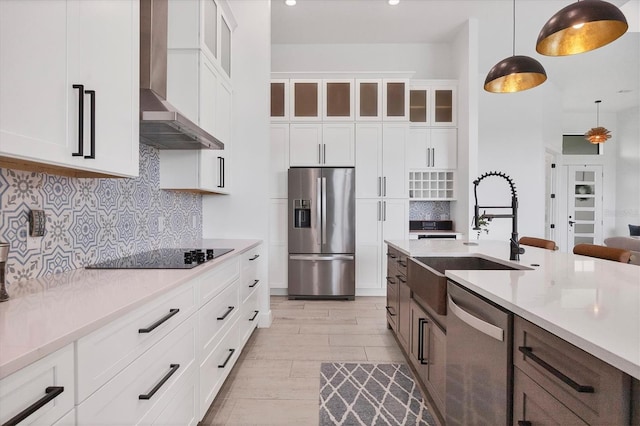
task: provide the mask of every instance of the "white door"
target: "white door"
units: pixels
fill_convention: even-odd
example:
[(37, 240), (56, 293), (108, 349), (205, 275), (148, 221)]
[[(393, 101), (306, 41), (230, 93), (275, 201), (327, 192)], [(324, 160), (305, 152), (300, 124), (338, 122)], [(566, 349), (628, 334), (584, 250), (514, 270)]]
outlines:
[(430, 145), (429, 141), (430, 135), (430, 129), (425, 127), (411, 127), (409, 133), (407, 168), (417, 170), (428, 168), (428, 155), (430, 155), (429, 149)]
[(73, 164), (72, 154), (77, 146), (78, 90), (73, 90), (72, 85), (77, 83), (77, 25), (77, 10), (69, 11), (65, 1), (0, 1), (0, 153), (28, 159), (39, 159), (58, 164)]
[[(139, 8), (138, 2), (106, 2), (102, 0), (75, 0), (69, 2), (70, 7), (76, 4), (79, 9), (79, 44), (80, 65), (79, 80), (85, 85), (85, 89), (95, 91), (95, 152), (92, 153), (89, 131), (91, 124), (89, 109), (91, 95), (85, 96), (85, 160), (82, 167), (130, 176), (138, 176), (139, 134)], [(86, 159), (93, 154), (96, 159)]]
[(321, 165), (322, 153), (322, 124), (298, 124), (292, 123), (290, 126), (290, 133), (289, 154), (290, 166), (317, 166)]
[(356, 288), (381, 288), (382, 261), (382, 201), (379, 199), (356, 199)]
[(350, 123), (348, 124), (324, 124), (322, 132), (323, 147), (322, 148), (322, 160), (323, 166), (335, 166), (339, 167), (346, 166), (355, 166), (355, 133), (354, 124)]
[(430, 167), (437, 169), (457, 169), (457, 129), (453, 128), (431, 129), (430, 143), (431, 141)]
[(408, 174), (406, 165), (407, 159), (407, 149), (408, 127), (406, 124), (385, 124), (383, 126), (383, 150), (382, 154), (383, 168), (382, 195), (388, 198), (408, 198)]
[(567, 212), (568, 216), (567, 251), (571, 251), (574, 246), (581, 243), (596, 244), (602, 244), (602, 202), (603, 198), (602, 189), (603, 170), (601, 165), (583, 165), (579, 166), (568, 166), (568, 190), (567, 195), (568, 205)]
[(378, 123), (370, 123), (368, 124), (356, 124), (355, 166), (356, 180), (356, 198), (374, 198), (382, 195), (382, 147), (383, 143), (382, 124)]
[(288, 184), (287, 177), (287, 172), (289, 165), (289, 124), (272, 124), (270, 135), (270, 159), (269, 164), (270, 168), (269, 175), (270, 179), (269, 186), (270, 198), (287, 198), (287, 188)]
[(383, 202), (382, 214), (383, 226), (383, 240), (404, 240), (408, 239), (409, 233), (409, 220), (408, 215), (409, 207), (409, 203), (408, 199), (385, 199)]

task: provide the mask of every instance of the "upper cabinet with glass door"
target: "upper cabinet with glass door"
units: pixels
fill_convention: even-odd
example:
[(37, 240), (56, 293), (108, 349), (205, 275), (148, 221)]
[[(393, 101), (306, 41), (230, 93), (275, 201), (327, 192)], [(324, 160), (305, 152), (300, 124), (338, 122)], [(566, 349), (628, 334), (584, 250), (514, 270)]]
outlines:
[(271, 121), (289, 121), (289, 79), (272, 79), (270, 86), (271, 91), (270, 98)]
[(290, 121), (321, 121), (323, 116), (322, 111), (322, 79), (289, 79), (290, 103), (290, 108), (289, 117)]
[(356, 120), (361, 121), (382, 121), (382, 79), (355, 79), (355, 108)]
[(323, 110), (323, 121), (353, 121), (355, 116), (354, 107), (354, 79), (333, 79), (331, 80), (323, 80), (323, 91), (324, 95)]
[(434, 127), (449, 127), (456, 126), (457, 110), (457, 93), (455, 85), (447, 85), (435, 84), (435, 82), (414, 80), (411, 85), (409, 99), (409, 120), (413, 123), (418, 123)]
[(169, 32), (168, 49), (198, 49), (221, 70), (221, 74), (231, 79), (231, 73), (232, 32), (237, 25), (233, 16), (227, 0), (169, 0)]
[(383, 120), (388, 121), (409, 121), (409, 79), (383, 79)]

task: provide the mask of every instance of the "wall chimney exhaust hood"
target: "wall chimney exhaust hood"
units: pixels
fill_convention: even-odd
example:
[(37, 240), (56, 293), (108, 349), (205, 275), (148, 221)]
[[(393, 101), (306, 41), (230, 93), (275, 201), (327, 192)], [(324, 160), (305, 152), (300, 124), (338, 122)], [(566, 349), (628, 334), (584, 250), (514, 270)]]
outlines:
[(224, 144), (219, 140), (195, 124), (166, 101), (167, 77), (167, 43), (168, 21), (168, 0), (140, 0), (140, 142), (161, 149), (181, 150), (192, 149), (224, 149)]

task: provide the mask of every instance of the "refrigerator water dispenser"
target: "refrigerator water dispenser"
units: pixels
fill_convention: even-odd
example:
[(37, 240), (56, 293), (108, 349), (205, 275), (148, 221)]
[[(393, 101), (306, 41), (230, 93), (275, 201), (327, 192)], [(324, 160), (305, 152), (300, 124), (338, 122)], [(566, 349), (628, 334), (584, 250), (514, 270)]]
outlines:
[(294, 199), (294, 228), (311, 228), (311, 201), (304, 199)]

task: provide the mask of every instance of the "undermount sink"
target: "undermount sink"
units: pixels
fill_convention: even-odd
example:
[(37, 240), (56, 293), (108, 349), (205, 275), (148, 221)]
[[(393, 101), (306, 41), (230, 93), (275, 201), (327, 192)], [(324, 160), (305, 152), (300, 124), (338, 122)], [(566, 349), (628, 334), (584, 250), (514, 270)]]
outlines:
[(445, 276), (445, 270), (529, 270), (530, 268), (506, 265), (479, 257), (473, 256), (465, 256), (463, 257), (419, 257), (411, 258), (408, 267), (408, 285), (415, 295), (419, 296), (423, 300), (440, 315), (446, 315), (447, 309), (446, 297), (447, 293), (447, 280)]
[(514, 267), (491, 261), (480, 257), (470, 256), (466, 256), (464, 257), (416, 257), (415, 260), (443, 275), (446, 270), (517, 270), (521, 268)]

